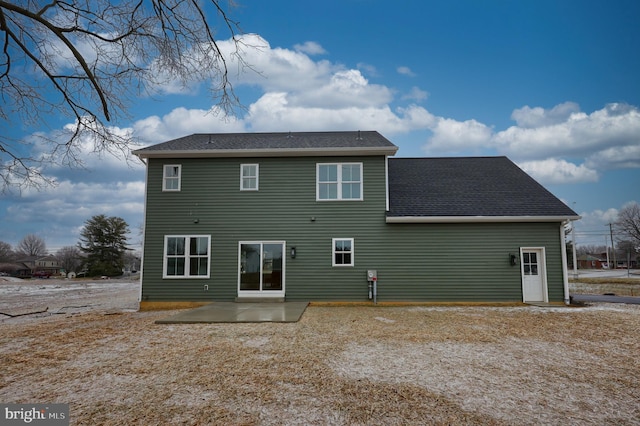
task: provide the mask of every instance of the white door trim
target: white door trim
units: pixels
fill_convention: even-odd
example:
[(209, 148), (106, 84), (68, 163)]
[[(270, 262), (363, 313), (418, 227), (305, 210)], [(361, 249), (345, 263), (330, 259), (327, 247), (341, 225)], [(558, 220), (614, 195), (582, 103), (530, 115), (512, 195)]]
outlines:
[[(533, 302), (543, 302), (548, 303), (549, 299), (548, 294), (546, 261), (546, 252), (545, 247), (520, 247), (520, 267), (521, 273), (522, 295), (524, 303)], [(525, 288), (525, 279), (524, 258), (523, 254), (526, 252), (533, 252), (537, 253), (538, 275), (540, 279), (541, 292), (544, 300), (528, 300), (527, 296), (527, 292)]]

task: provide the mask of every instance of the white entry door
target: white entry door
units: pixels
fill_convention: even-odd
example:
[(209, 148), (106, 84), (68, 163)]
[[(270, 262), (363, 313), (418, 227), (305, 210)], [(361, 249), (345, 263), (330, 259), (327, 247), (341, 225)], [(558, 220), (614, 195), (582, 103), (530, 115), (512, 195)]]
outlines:
[(546, 286), (546, 278), (544, 248), (538, 248), (532, 249), (524, 248), (521, 251), (521, 266), (523, 293), (523, 302), (548, 302), (548, 298)]

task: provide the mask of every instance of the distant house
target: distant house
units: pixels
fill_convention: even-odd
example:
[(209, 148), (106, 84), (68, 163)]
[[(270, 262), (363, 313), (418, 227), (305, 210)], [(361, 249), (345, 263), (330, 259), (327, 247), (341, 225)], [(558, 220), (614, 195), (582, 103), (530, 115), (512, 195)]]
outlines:
[[(616, 264), (617, 262), (616, 268), (621, 269), (634, 269), (638, 267), (638, 259), (639, 255), (634, 252), (630, 253), (625, 250), (616, 250)], [(613, 259), (610, 261), (613, 262)]]
[(596, 254), (584, 254), (577, 257), (578, 263), (578, 269), (602, 269), (608, 267), (608, 263), (606, 258), (607, 257), (603, 258)]
[(22, 278), (42, 274), (48, 276), (52, 276), (59, 275), (61, 270), (59, 261), (54, 255), (49, 255), (45, 256), (28, 256), (17, 261), (17, 265), (22, 265), (25, 267), (20, 269), (20, 273), (15, 276), (24, 277)]
[(615, 258), (615, 268), (620, 269), (634, 269), (638, 268), (640, 257), (640, 253), (634, 252), (628, 252), (625, 250), (616, 249), (615, 254), (609, 251), (609, 260), (607, 263), (607, 252), (597, 254), (587, 255), (599, 258), (602, 264), (602, 268), (608, 269), (613, 267)]
[(196, 134), (134, 151), (147, 165), (141, 309), (196, 305), (208, 302), (258, 299), (312, 301), (366, 301), (370, 299), (369, 282), (377, 282), (377, 302), (565, 302), (569, 299), (566, 269), (564, 226), (578, 215), (505, 157), (449, 158), (393, 158), (398, 148), (376, 131), (352, 132), (251, 133), (245, 134)]
[(31, 270), (28, 266), (23, 263), (18, 262), (12, 263), (6, 262), (8, 263), (0, 263), (0, 274), (7, 275), (20, 278), (28, 278), (32, 276)]

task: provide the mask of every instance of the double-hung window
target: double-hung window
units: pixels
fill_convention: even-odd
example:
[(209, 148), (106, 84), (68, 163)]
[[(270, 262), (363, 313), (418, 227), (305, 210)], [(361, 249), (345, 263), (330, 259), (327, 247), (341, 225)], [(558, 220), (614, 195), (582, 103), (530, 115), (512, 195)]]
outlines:
[(354, 238), (332, 238), (332, 247), (333, 255), (332, 266), (354, 266)]
[(206, 235), (196, 235), (194, 236), (165, 236), (163, 278), (209, 278), (210, 274), (210, 236)]
[(163, 191), (180, 191), (181, 185), (181, 165), (164, 165), (163, 170)]
[(259, 175), (259, 164), (241, 164), (240, 189), (244, 191), (258, 191)]
[(362, 163), (336, 163), (332, 164), (326, 163), (319, 163), (317, 166), (317, 200), (363, 200), (363, 195)]

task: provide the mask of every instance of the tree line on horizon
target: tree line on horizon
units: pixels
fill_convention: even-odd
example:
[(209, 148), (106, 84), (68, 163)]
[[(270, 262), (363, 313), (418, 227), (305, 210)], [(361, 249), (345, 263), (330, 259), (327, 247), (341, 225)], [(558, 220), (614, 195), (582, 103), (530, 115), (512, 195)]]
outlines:
[(102, 214), (94, 216), (86, 221), (80, 233), (80, 237), (76, 246), (66, 246), (59, 249), (53, 255), (48, 253), (44, 239), (35, 234), (28, 234), (16, 245), (15, 249), (8, 243), (0, 240), (0, 265), (8, 265), (28, 259), (51, 256), (57, 260), (60, 267), (65, 273), (74, 272), (83, 272), (88, 276), (115, 276), (122, 275), (126, 264), (134, 263), (135, 255), (127, 243), (128, 225), (124, 219), (114, 216), (108, 217)]

